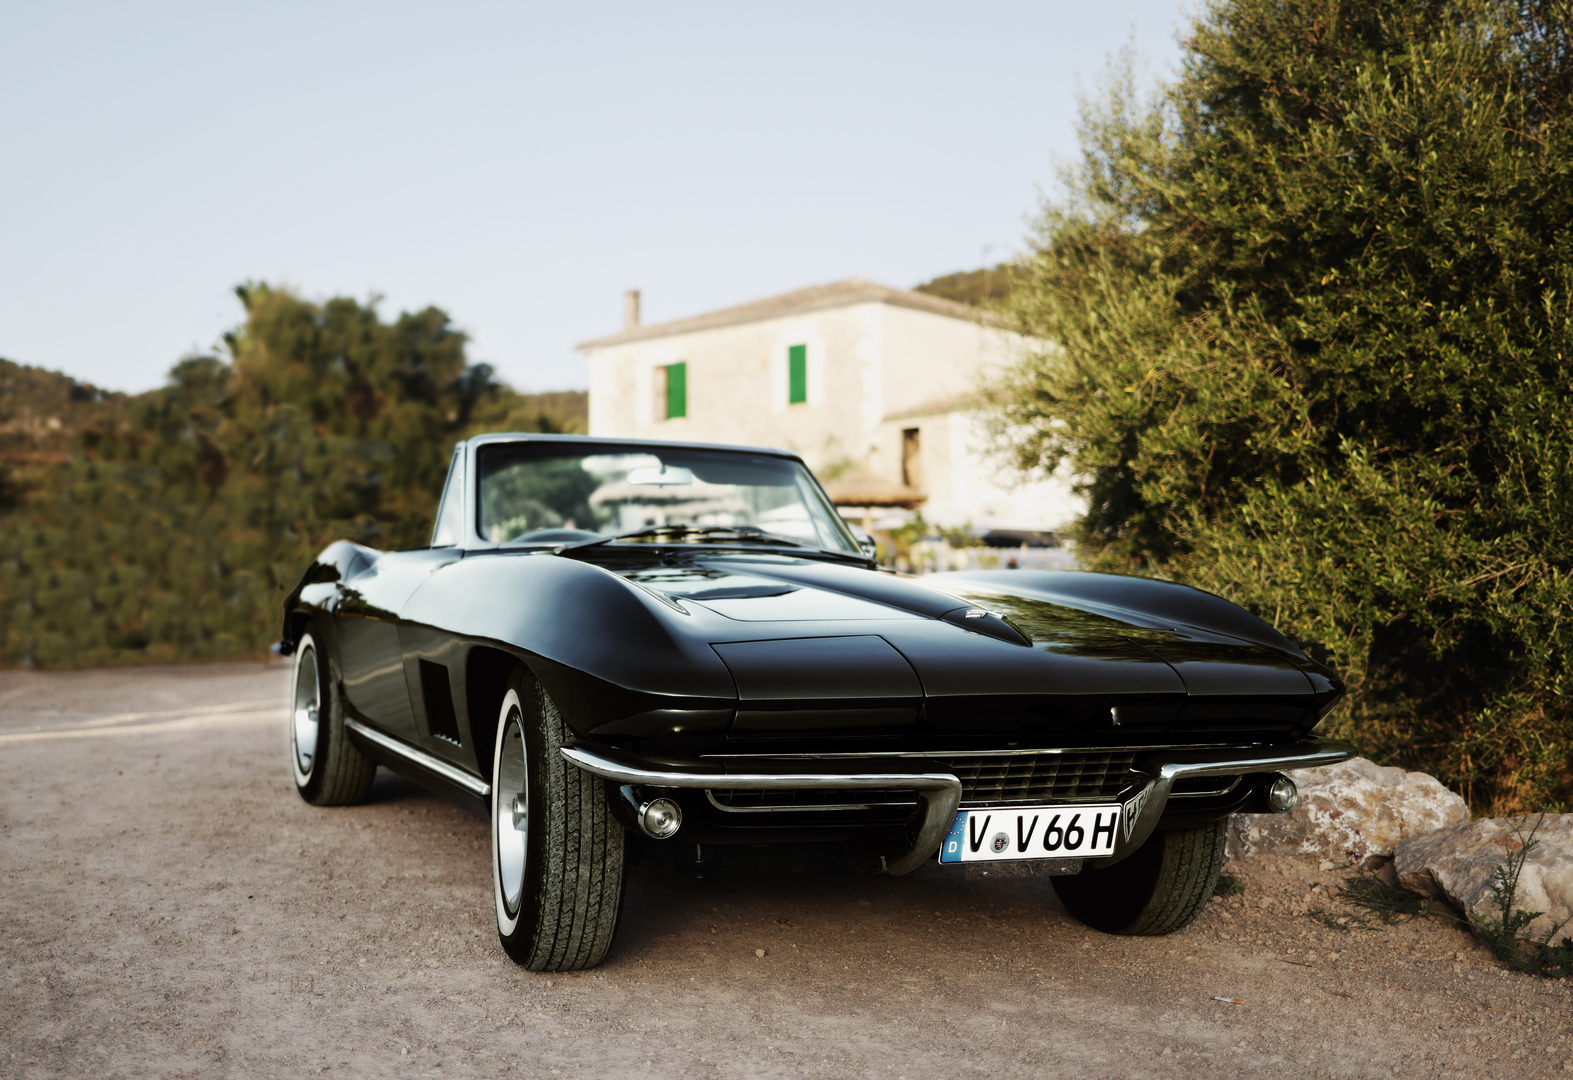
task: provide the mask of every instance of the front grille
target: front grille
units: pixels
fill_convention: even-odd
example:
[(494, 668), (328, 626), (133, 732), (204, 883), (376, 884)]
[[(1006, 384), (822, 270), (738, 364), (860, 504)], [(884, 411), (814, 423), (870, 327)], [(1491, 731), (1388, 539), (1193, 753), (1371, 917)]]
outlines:
[[(971, 755), (963, 754), (907, 759), (906, 765), (916, 772), (953, 773), (961, 782), (963, 804), (1031, 803), (1113, 798), (1133, 782), (1129, 770), (1137, 754), (1126, 750), (1045, 754)], [(876, 806), (915, 806), (916, 796), (910, 789), (884, 791), (841, 789), (717, 790), (710, 790), (710, 801), (720, 809), (738, 811), (826, 810)]]
[(766, 790), (711, 789), (708, 793), (713, 804), (723, 809), (738, 811), (763, 810), (782, 811), (795, 809), (812, 810), (857, 809), (892, 806), (911, 808), (916, 805), (917, 797), (911, 789), (889, 790), (853, 789), (788, 789)]
[(1130, 768), (1136, 756), (1135, 752), (1113, 751), (1054, 754), (958, 755), (932, 759), (938, 771), (952, 771), (963, 784), (963, 803), (1009, 803), (1111, 798), (1131, 784)]

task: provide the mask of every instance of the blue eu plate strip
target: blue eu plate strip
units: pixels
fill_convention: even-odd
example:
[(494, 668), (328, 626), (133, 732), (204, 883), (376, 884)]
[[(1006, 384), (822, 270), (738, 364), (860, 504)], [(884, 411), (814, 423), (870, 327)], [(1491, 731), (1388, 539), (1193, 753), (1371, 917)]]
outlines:
[(959, 863), (962, 859), (962, 853), (961, 846), (965, 839), (965, 829), (968, 816), (968, 811), (958, 811), (947, 835), (941, 845), (939, 862), (944, 863)]

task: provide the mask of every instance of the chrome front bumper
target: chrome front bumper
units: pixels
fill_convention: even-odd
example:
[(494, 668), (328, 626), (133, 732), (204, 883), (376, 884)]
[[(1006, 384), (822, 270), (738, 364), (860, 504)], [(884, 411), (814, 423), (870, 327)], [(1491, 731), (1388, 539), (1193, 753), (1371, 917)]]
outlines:
[[(919, 797), (922, 812), (920, 824), (909, 845), (883, 856), (885, 870), (892, 875), (906, 874), (934, 856), (953, 821), (962, 797), (962, 782), (950, 773), (766, 773), (682, 772), (648, 769), (629, 765), (581, 748), (565, 747), (560, 750), (564, 758), (581, 769), (617, 783), (671, 789), (723, 789), (746, 790), (833, 789), (911, 790)], [(1121, 828), (1114, 854), (1088, 862), (1095, 867), (1119, 862), (1146, 841), (1161, 819), (1176, 781), (1196, 777), (1265, 773), (1335, 764), (1355, 755), (1352, 744), (1328, 739), (1308, 739), (1288, 746), (1151, 753), (1138, 760), (1131, 773), (1131, 785), (1120, 794)]]

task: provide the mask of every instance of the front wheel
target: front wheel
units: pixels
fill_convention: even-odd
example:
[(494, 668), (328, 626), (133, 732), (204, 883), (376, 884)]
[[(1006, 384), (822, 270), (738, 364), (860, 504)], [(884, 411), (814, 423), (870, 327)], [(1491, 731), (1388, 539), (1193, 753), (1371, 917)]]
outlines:
[(1136, 851), (1118, 863), (1099, 869), (1083, 869), (1081, 874), (1051, 878), (1054, 889), (1073, 917), (1095, 929), (1115, 934), (1157, 936), (1179, 930), (1194, 920), (1214, 893), (1224, 863), (1227, 818), (1198, 828), (1154, 833)]
[(559, 753), (568, 734), (558, 709), (537, 683), (521, 669), (511, 678), (501, 706), (493, 757), (491, 823), (495, 907), (500, 942), (514, 961), (535, 971), (576, 970), (595, 966), (605, 958), (615, 931), (623, 891), (624, 833), (607, 806), (600, 780), (568, 763)]

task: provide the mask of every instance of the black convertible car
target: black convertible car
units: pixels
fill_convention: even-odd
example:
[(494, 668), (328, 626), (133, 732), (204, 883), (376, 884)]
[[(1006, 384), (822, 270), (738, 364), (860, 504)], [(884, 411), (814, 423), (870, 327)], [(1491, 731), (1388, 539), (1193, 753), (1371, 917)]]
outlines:
[(300, 796), (318, 806), (362, 800), (380, 763), (489, 817), (497, 928), (506, 951), (537, 971), (588, 967), (603, 960), (616, 930), (628, 844), (677, 846), (698, 861), (708, 845), (834, 842), (888, 874), (990, 861), (1036, 860), (1075, 917), (1110, 933), (1162, 934), (1187, 925), (1214, 891), (1230, 814), (1289, 810), (1297, 794), (1282, 770), (1342, 761), (1353, 748), (1309, 735), (1343, 692), (1337, 679), (1264, 622), (1219, 597), (1161, 581), (1088, 573), (1005, 571), (902, 577), (878, 568), (795, 454), (750, 448), (537, 435), (486, 435), (457, 446), (429, 548), (383, 553), (341, 540), (322, 551), (286, 602), (281, 650), (295, 657), (290, 760)]

